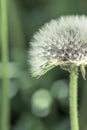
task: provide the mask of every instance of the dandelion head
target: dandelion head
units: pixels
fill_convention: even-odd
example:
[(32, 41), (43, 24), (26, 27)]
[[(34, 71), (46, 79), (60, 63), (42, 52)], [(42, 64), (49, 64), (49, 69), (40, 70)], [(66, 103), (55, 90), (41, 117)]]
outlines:
[(85, 16), (63, 16), (65, 17), (60, 17), (60, 18), (55, 20), (51, 20), (50, 22), (45, 24), (33, 37), (30, 43), (31, 47), (29, 50), (28, 57), (28, 61), (31, 66), (32, 75), (35, 76), (40, 76), (47, 72), (50, 69), (58, 65), (60, 66), (67, 65), (65, 66), (69, 66), (72, 64), (79, 67), (80, 65), (86, 66), (87, 62), (87, 17)]

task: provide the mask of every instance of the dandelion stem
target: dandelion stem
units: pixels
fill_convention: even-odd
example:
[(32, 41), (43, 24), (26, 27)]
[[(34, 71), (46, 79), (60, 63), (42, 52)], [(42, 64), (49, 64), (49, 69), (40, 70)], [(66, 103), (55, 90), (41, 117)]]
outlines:
[(9, 89), (9, 85), (8, 72), (7, 74), (8, 68), (7, 69), (8, 61), (8, 34), (7, 19), (7, 0), (2, 0), (0, 1), (1, 3), (1, 43), (2, 47), (1, 45), (2, 49), (2, 68), (3, 66), (2, 71), (2, 95), (1, 102), (2, 100), (1, 105), (2, 103), (1, 108), (1, 126), (0, 130), (9, 130), (9, 106), (10, 98), (8, 97)]
[(79, 130), (78, 121), (78, 116), (77, 103), (77, 84), (78, 76), (77, 71), (77, 67), (72, 67), (72, 69), (70, 75), (70, 111), (71, 125), (71, 130)]

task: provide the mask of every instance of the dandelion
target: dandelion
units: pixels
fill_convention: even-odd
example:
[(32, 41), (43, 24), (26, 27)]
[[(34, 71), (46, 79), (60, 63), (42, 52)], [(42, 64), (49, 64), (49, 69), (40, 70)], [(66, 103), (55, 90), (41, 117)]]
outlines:
[(47, 71), (56, 66), (60, 66), (61, 68), (69, 71), (70, 73), (70, 108), (71, 126), (72, 130), (79, 130), (78, 122), (77, 99), (77, 86), (78, 72), (78, 68), (79, 68), (81, 72), (84, 79), (85, 79), (85, 67), (87, 64), (87, 17), (85, 16), (63, 16), (58, 19), (54, 20), (52, 20), (48, 23), (45, 24), (34, 36), (30, 43), (31, 47), (31, 48), (29, 51), (29, 63), (31, 66), (31, 71), (33, 76), (35, 77), (40, 76), (46, 73)]
[[(67, 65), (69, 70), (69, 65), (73, 64), (77, 66), (81, 66), (84, 65), (84, 67), (87, 63), (87, 18), (84, 16), (65, 16), (55, 20), (51, 20), (51, 22), (45, 24), (34, 36), (30, 43), (31, 44), (31, 48), (29, 52), (29, 62), (31, 66), (31, 71), (33, 76), (40, 76), (47, 72), (50, 69), (58, 65), (62, 67), (66, 66), (67, 68)], [(83, 77), (85, 77), (83, 72), (82, 70), (84, 69), (81, 69), (81, 70)]]

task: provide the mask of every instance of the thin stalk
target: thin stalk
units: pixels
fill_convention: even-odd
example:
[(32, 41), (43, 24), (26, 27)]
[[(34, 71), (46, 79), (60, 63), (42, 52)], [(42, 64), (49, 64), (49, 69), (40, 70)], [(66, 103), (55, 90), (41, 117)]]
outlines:
[(78, 79), (77, 68), (75, 67), (73, 67), (70, 74), (70, 111), (71, 125), (71, 130), (79, 130), (78, 119), (78, 111), (77, 98), (77, 85)]
[(8, 66), (7, 68), (8, 64), (8, 29), (7, 14), (7, 2), (9, 1), (5, 0), (1, 0), (1, 43), (2, 47), (1, 45), (2, 49), (2, 95), (1, 102), (2, 100), (1, 104), (2, 102), (1, 107), (1, 128), (0, 130), (9, 130), (9, 105), (10, 99), (8, 95), (9, 91), (9, 83), (8, 74), (7, 70), (8, 72)]

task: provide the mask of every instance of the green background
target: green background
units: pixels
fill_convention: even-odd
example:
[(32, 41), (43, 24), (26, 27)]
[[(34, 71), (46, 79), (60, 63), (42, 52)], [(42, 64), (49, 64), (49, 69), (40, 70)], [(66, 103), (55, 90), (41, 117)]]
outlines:
[[(10, 108), (11, 116), (10, 115), (11, 120), (10, 124), (11, 126), (11, 130), (70, 130), (69, 107), (69, 73), (60, 69), (59, 67), (56, 67), (45, 74), (45, 75), (38, 79), (32, 78), (32, 77), (29, 70), (29, 66), (27, 62), (28, 56), (27, 57), (27, 53), (29, 50), (29, 42), (33, 35), (44, 23), (49, 21), (54, 18), (57, 18), (62, 15), (86, 15), (87, 13), (87, 1), (85, 0), (8, 0), (8, 20), (9, 42), (9, 66), (8, 75), (10, 82), (10, 90), (9, 94), (11, 101), (11, 110)], [(83, 80), (81, 75), (79, 72), (78, 94), (78, 100), (79, 118), (80, 130), (87, 130), (87, 81)], [(2, 76), (0, 73), (0, 90), (2, 86)], [(0, 63), (0, 70), (2, 69), (1, 62)], [(1, 51), (0, 52), (0, 61), (1, 61)], [(0, 50), (1, 50), (1, 46), (0, 45)], [(0, 100), (2, 100), (1, 96)]]

